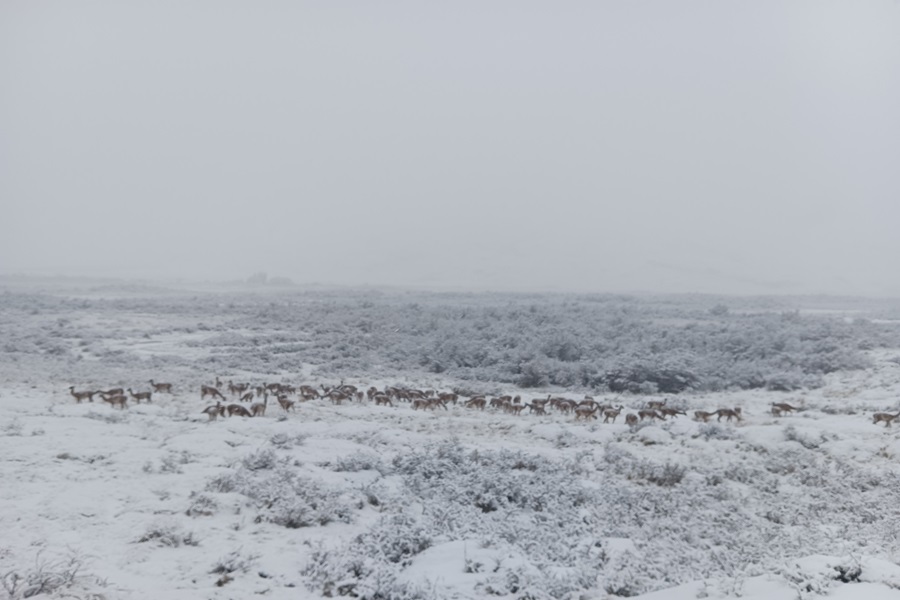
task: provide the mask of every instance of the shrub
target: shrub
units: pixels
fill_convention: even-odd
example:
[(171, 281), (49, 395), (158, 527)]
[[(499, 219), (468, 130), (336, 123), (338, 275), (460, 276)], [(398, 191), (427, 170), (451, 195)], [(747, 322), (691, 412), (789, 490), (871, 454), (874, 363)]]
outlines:
[(13, 569), (0, 574), (0, 580), (9, 600), (19, 600), (45, 594), (49, 595), (72, 586), (78, 581), (86, 577), (80, 574), (84, 566), (83, 559), (77, 554), (70, 554), (68, 557), (56, 560), (46, 560), (38, 553), (33, 567), (26, 570)]
[(719, 423), (704, 423), (699, 426), (697, 436), (702, 438), (708, 441), (713, 439), (718, 440), (731, 440), (737, 438), (736, 430), (732, 427)]
[[(343, 547), (317, 550), (305, 569), (311, 589), (320, 593), (349, 593), (366, 598), (387, 597), (400, 572), (436, 539), (455, 540), (476, 536), (489, 540), (491, 544), (529, 558), (529, 570), (505, 569), (485, 584), (484, 589), (504, 590), (532, 588), (555, 598), (590, 588), (603, 564), (589, 550), (596, 539), (593, 494), (577, 479), (582, 467), (520, 452), (468, 451), (453, 440), (426, 446), (423, 450), (399, 456), (393, 460), (394, 473), (403, 477), (403, 487), (387, 510), (393, 511), (380, 519), (374, 526)], [(413, 516), (409, 511), (410, 502), (422, 507), (422, 512)]]
[(789, 425), (784, 428), (783, 433), (785, 440), (790, 441), (794, 441), (800, 444), (805, 448), (811, 450), (819, 447), (823, 440), (821, 436), (817, 437), (813, 436), (808, 433), (799, 431), (794, 425)]
[(411, 558), (430, 547), (433, 540), (416, 518), (405, 514), (393, 514), (382, 518), (369, 530), (353, 539), (347, 548), (335, 551), (320, 548), (313, 552), (302, 573), (309, 578), (309, 589), (327, 594), (332, 590), (343, 590), (342, 595), (353, 595), (366, 598), (394, 597), (393, 592), (384, 594), (396, 588), (396, 579), (402, 568), (410, 563)]
[(144, 543), (154, 541), (163, 546), (170, 547), (178, 547), (182, 545), (191, 546), (196, 546), (200, 543), (191, 532), (182, 532), (176, 525), (166, 525), (156, 524), (150, 526), (140, 538), (138, 538), (137, 543)]
[(332, 466), (333, 470), (339, 472), (355, 472), (371, 470), (377, 471), (383, 475), (389, 471), (388, 466), (382, 461), (380, 457), (373, 453), (359, 451), (336, 460)]
[(277, 454), (271, 449), (262, 449), (248, 455), (241, 459), (241, 463), (244, 468), (250, 471), (265, 470), (269, 470), (274, 469), (277, 465)]
[(247, 572), (258, 559), (258, 555), (250, 554), (245, 556), (240, 549), (237, 549), (218, 559), (213, 565), (209, 573), (212, 574), (230, 574), (236, 572)]
[[(256, 467), (270, 464), (268, 459), (270, 450), (253, 453), (235, 471), (218, 476), (208, 482), (206, 490), (213, 492), (238, 493), (250, 499), (258, 510), (256, 522), (266, 521), (289, 528), (298, 528), (316, 525), (324, 525), (333, 521), (352, 522), (351, 504), (339, 493), (312, 479), (299, 476), (290, 467), (282, 465), (262, 468), (251, 468), (247, 466)], [(268, 457), (261, 461), (260, 456)]]
[(185, 514), (189, 516), (210, 516), (216, 513), (219, 507), (217, 502), (213, 498), (206, 494), (193, 492), (191, 496), (191, 503)]

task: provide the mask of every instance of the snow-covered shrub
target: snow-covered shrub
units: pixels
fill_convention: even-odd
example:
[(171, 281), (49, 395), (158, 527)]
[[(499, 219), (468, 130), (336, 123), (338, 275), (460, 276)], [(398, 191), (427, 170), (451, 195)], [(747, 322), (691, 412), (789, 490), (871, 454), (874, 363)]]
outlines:
[(718, 303), (709, 309), (709, 314), (716, 316), (724, 316), (728, 314), (729, 310), (728, 306), (722, 303)]
[(192, 532), (184, 532), (178, 526), (169, 524), (154, 524), (149, 526), (145, 532), (135, 541), (138, 543), (155, 542), (163, 546), (172, 547), (178, 547), (183, 545), (192, 546), (196, 546), (200, 543)]
[(687, 472), (686, 467), (668, 462), (660, 464), (634, 455), (618, 444), (608, 444), (605, 450), (604, 457), (605, 464), (614, 473), (629, 481), (650, 483), (662, 487), (672, 487), (680, 483)]
[[(603, 562), (589, 550), (596, 544), (596, 517), (592, 503), (593, 494), (577, 479), (582, 467), (517, 452), (472, 452), (452, 440), (396, 457), (393, 462), (394, 472), (402, 477), (403, 489), (381, 507), (386, 513), (374, 526), (341, 548), (319, 548), (305, 568), (310, 588), (321, 593), (340, 590), (371, 599), (392, 589), (404, 568), (437, 539), (450, 540), (477, 537), (498, 548), (507, 548), (514, 554), (528, 557), (528, 569), (506, 569), (480, 586), (500, 591), (532, 589), (542, 597), (562, 597), (575, 591), (591, 589)], [(414, 514), (409, 507), (422, 505)]]
[[(252, 501), (258, 512), (256, 522), (266, 521), (289, 528), (296, 528), (327, 524), (333, 521), (352, 522), (352, 504), (340, 493), (313, 479), (299, 475), (289, 467), (282, 465), (256, 469), (241, 465), (237, 469), (214, 478), (207, 484), (206, 491), (241, 494)], [(270, 451), (262, 451), (251, 456), (257, 456)], [(250, 460), (253, 467), (260, 463)]]
[(737, 436), (735, 428), (719, 423), (703, 423), (698, 428), (697, 437), (701, 437), (705, 440), (731, 440), (736, 438)]
[(21, 421), (18, 417), (14, 417), (2, 426), (2, 430), (4, 435), (9, 436), (21, 436), (23, 431), (23, 425)]
[(794, 586), (800, 600), (805, 600), (828, 595), (830, 590), (841, 583), (858, 583), (863, 572), (860, 562), (851, 558), (841, 559), (825, 556), (811, 556), (806, 557), (794, 564), (787, 566), (781, 571), (781, 575)]
[(195, 492), (191, 494), (191, 503), (185, 513), (189, 516), (210, 516), (214, 514), (218, 511), (219, 506), (215, 499), (208, 494)]
[(799, 430), (793, 425), (789, 425), (783, 428), (783, 434), (786, 441), (794, 441), (800, 444), (805, 448), (810, 450), (818, 448), (824, 440), (820, 436), (816, 436)]
[[(316, 364), (314, 375), (354, 376), (376, 364), (386, 374), (438, 372), (459, 380), (532, 386), (546, 384), (599, 389), (650, 390), (725, 389), (730, 387), (787, 389), (820, 385), (822, 375), (841, 369), (862, 369), (870, 363), (859, 348), (898, 346), (900, 331), (864, 321), (850, 323), (829, 316), (805, 315), (789, 310), (780, 315), (767, 306), (760, 312), (732, 310), (711, 315), (708, 302), (672, 297), (471, 295), (418, 293), (388, 294), (347, 291), (287, 293), (274, 307), (267, 296), (237, 296), (223, 303), (219, 295), (196, 295), (190, 298), (168, 298), (162, 308), (158, 299), (144, 297), (83, 303), (66, 299), (11, 293), (2, 300), (24, 324), (13, 329), (0, 350), (11, 358), (27, 356), (42, 373), (66, 373), (68, 380), (108, 380), (113, 371), (126, 376), (144, 361), (133, 352), (106, 343), (111, 340), (158, 334), (159, 327), (101, 327), (79, 317), (102, 313), (107, 321), (139, 311), (152, 313), (164, 308), (168, 317), (192, 322), (170, 327), (167, 333), (196, 334), (198, 316), (218, 315), (230, 325), (198, 326), (211, 334), (182, 343), (210, 354), (193, 362), (179, 356), (153, 357), (153, 367), (205, 365), (213, 370), (230, 369), (274, 374), (293, 370), (298, 363)], [(31, 301), (46, 303), (41, 313), (72, 315), (66, 323), (29, 313)], [(103, 362), (73, 358), (71, 348), (77, 348), (79, 357), (104, 358)]]
[(648, 482), (661, 487), (672, 487), (680, 483), (684, 477), (687, 471), (686, 467), (668, 462), (661, 465), (648, 462), (643, 462), (638, 465), (634, 478)]
[(102, 421), (111, 424), (118, 424), (128, 422), (129, 418), (128, 413), (124, 411), (97, 412), (92, 410), (83, 415), (87, 418)]
[(262, 449), (245, 456), (241, 459), (241, 463), (244, 468), (250, 471), (273, 469), (277, 466), (278, 461), (276, 453), (271, 449)]
[(83, 559), (78, 553), (72, 553), (65, 558), (54, 560), (46, 559), (40, 554), (35, 558), (31, 566), (27, 568), (6, 570), (0, 573), (0, 583), (7, 595), (8, 600), (19, 600), (45, 594), (50, 595), (71, 587), (81, 580), (88, 580), (93, 578), (81, 574), (85, 564)]
[[(190, 463), (194, 461), (194, 458), (189, 451), (181, 451), (180, 453), (170, 452), (160, 460), (159, 473), (171, 473), (178, 474), (183, 473), (182, 466)], [(148, 471), (145, 466), (145, 471)]]
[(292, 446), (300, 446), (304, 444), (308, 436), (305, 434), (297, 434), (292, 436), (282, 432), (283, 433), (277, 433), (271, 436), (269, 440), (270, 443), (277, 448), (282, 449), (288, 448)]
[(320, 547), (313, 552), (301, 572), (307, 579), (307, 586), (310, 591), (327, 597), (347, 596), (370, 600), (386, 599), (407, 600), (426, 600), (433, 597), (423, 587), (397, 581), (401, 570), (397, 565), (378, 558), (377, 549), (360, 547), (354, 545), (331, 550)]
[(386, 474), (390, 469), (375, 453), (358, 451), (346, 456), (339, 458), (333, 462), (331, 467), (334, 471), (341, 472), (356, 472), (370, 470), (377, 471), (382, 474)]
[(241, 549), (236, 549), (221, 557), (213, 563), (213, 565), (209, 572), (211, 574), (229, 574), (237, 572), (248, 572), (258, 559), (258, 555), (252, 554), (244, 554)]
[(820, 376), (795, 371), (786, 373), (775, 373), (765, 377), (765, 386), (767, 390), (789, 392), (805, 388), (821, 387), (822, 380)]
[(329, 550), (321, 547), (314, 552), (302, 572), (308, 577), (310, 589), (328, 595), (334, 590), (340, 595), (351, 595), (364, 598), (393, 598), (398, 588), (396, 580), (403, 567), (408, 566), (411, 558), (430, 547), (433, 540), (421, 522), (412, 516), (401, 512), (383, 517), (372, 527), (339, 550)]

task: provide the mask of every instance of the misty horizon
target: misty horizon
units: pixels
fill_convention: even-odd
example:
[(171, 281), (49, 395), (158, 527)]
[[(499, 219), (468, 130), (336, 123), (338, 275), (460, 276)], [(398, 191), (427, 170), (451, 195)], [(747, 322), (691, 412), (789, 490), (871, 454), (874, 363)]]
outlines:
[(814, 2), (723, 5), (709, 2), (545, 5), (534, 3), (434, 6), (403, 3), (334, 5), (232, 4), (7, 3), (0, 7), (0, 75), (7, 84), (0, 96), (0, 191), (5, 225), (0, 241), (0, 274), (88, 276), (153, 280), (236, 281), (260, 272), (302, 284), (539, 291), (900, 296), (894, 261), (900, 253), (900, 55), (900, 4), (887, 0), (847, 4)]

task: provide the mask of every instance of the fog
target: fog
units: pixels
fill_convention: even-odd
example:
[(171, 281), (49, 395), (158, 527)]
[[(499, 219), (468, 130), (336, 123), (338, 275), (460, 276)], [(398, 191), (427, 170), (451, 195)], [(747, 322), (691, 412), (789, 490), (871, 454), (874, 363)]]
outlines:
[(260, 270), (301, 283), (392, 285), (468, 289), (900, 295), (900, 234), (900, 3), (894, 0), (839, 2), (638, 1), (598, 2), (108, 2), (2, 2), (0, 12), (0, 273), (240, 280)]

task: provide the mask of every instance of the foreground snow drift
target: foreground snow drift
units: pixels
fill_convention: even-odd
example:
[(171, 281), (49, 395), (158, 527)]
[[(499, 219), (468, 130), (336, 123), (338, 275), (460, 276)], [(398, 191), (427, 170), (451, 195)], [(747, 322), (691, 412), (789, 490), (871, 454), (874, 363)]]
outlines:
[[(323, 400), (300, 403), (296, 413), (269, 411), (264, 418), (206, 420), (198, 394), (155, 395), (154, 402), (119, 410), (99, 402), (76, 404), (66, 392), (49, 387), (10, 387), (0, 391), (2, 463), (0, 563), (13, 599), (23, 596), (28, 575), (76, 573), (64, 584), (118, 598), (200, 598), (221, 591), (222, 597), (355, 595), (359, 597), (552, 597), (630, 595), (677, 586), (647, 598), (743, 597), (790, 598), (821, 594), (899, 595), (895, 561), (900, 555), (899, 429), (872, 425), (869, 415), (897, 401), (898, 368), (886, 361), (866, 373), (833, 379), (828, 387), (799, 398), (803, 412), (778, 419), (767, 413), (769, 394), (745, 392), (716, 397), (718, 405), (743, 407), (744, 420), (737, 424), (692, 422), (683, 418), (637, 427), (576, 421), (567, 415), (517, 416), (455, 407), (435, 412), (354, 403), (335, 406)], [(686, 399), (687, 409), (710, 406), (711, 398)]]

